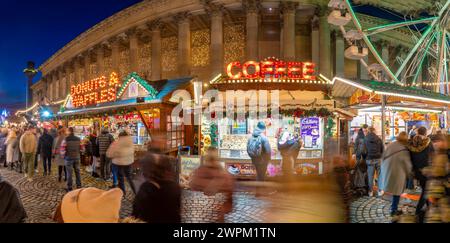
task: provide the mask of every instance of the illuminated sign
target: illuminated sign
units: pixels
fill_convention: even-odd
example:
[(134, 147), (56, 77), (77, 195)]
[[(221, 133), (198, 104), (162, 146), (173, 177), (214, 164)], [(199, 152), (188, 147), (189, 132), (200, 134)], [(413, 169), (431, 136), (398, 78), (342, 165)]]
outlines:
[(230, 63), (227, 67), (227, 74), (229, 78), (233, 80), (244, 79), (278, 79), (311, 80), (316, 80), (316, 77), (314, 76), (315, 70), (315, 64), (310, 62), (287, 62), (278, 60), (274, 58), (270, 58), (260, 62), (252, 61), (248, 61), (243, 64), (240, 62), (234, 62)]
[(112, 72), (110, 76), (109, 80), (104, 76), (79, 84), (75, 85), (71, 87), (71, 92), (72, 102), (74, 107), (80, 107), (99, 104), (108, 102), (112, 102), (116, 100), (117, 96), (117, 89), (119, 85), (119, 79), (117, 73)]

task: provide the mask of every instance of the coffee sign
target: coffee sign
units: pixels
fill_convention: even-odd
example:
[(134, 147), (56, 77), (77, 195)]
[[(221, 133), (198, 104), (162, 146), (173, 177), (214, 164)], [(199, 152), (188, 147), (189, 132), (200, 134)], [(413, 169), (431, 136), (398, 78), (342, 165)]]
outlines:
[(227, 65), (227, 72), (228, 78), (233, 80), (244, 79), (273, 79), (316, 80), (316, 77), (314, 76), (315, 70), (315, 64), (310, 62), (301, 62), (281, 61), (274, 58), (271, 58), (261, 62), (252, 61), (248, 61), (242, 64), (241, 62), (233, 62)]

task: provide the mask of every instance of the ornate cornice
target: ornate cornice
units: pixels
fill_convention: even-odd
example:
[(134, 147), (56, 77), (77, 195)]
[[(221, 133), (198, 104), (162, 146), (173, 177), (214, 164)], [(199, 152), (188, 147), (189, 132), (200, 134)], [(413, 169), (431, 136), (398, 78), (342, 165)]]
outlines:
[(259, 0), (242, 0), (242, 5), (246, 13), (259, 13), (261, 8), (261, 1)]
[(215, 4), (212, 0), (200, 0), (200, 1), (204, 8), (206, 13), (211, 17), (222, 17), (224, 14), (225, 9), (223, 5), (219, 4)]
[(281, 2), (280, 5), (281, 13), (284, 14), (295, 14), (296, 11), (299, 4), (296, 2), (292, 2), (289, 1), (285, 2)]
[(320, 25), (320, 20), (319, 16), (315, 14), (311, 19), (311, 29), (314, 30), (318, 30)]
[(147, 27), (152, 31), (160, 31), (164, 24), (161, 19), (157, 19), (147, 23)]
[(190, 22), (192, 18), (192, 14), (188, 12), (181, 12), (177, 14), (173, 17), (175, 21), (179, 24), (184, 23), (188, 23)]

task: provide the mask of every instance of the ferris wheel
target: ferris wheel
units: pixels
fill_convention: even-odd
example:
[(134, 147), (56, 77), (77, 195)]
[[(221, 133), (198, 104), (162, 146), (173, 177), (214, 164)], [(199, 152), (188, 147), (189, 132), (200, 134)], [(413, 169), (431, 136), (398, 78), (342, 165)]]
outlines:
[[(333, 0), (329, 2), (329, 7), (333, 9), (328, 18), (329, 23), (339, 27), (350, 46), (345, 52), (346, 58), (361, 61), (363, 65), (367, 68), (368, 72), (375, 80), (395, 83), (402, 86), (425, 87), (434, 87), (436, 91), (446, 94), (450, 94), (449, 77), (450, 37), (450, 0), (441, 0), (434, 3), (433, 10), (419, 16), (421, 17), (403, 16), (402, 21), (385, 23), (381, 25), (370, 24), (364, 25), (356, 11), (357, 6), (350, 0)], [(408, 42), (406, 55), (402, 58), (396, 58), (398, 64), (390, 66), (383, 59), (382, 55), (376, 48), (375, 40), (399, 30), (405, 31), (409, 32), (410, 36)], [(370, 51), (378, 63), (369, 65), (364, 59)], [(424, 71), (426, 75), (425, 82), (418, 82), (420, 76)], [(353, 21), (353, 25), (349, 24)]]

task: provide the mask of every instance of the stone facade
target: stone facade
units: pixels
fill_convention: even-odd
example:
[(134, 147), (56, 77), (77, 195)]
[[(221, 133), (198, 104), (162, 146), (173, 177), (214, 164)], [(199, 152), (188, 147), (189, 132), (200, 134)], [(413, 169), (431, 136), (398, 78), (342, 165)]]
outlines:
[[(120, 12), (101, 22), (76, 38), (56, 53), (39, 67), (43, 75), (41, 80), (33, 86), (34, 102), (41, 101), (44, 97), (53, 102), (63, 100), (69, 93), (72, 85), (116, 71), (122, 78), (131, 72), (137, 72), (143, 77), (149, 80), (168, 79), (189, 76), (195, 76), (206, 82), (224, 71), (227, 64), (233, 61), (258, 60), (271, 56), (286, 60), (311, 61), (317, 63), (318, 72), (330, 77), (338, 74), (350, 78), (367, 78), (367, 73), (357, 61), (348, 60), (343, 57), (344, 51), (348, 44), (341, 36), (335, 34), (336, 28), (327, 23), (327, 1), (315, 0), (304, 1), (296, 0), (289, 1), (263, 0), (145, 0)], [(383, 44), (383, 58), (395, 66), (395, 57), (399, 53), (388, 50), (405, 49)], [(380, 37), (392, 43), (394, 39), (408, 40), (409, 32), (400, 30), (396, 33)], [(383, 20), (361, 15), (361, 21), (374, 24), (382, 24)], [(373, 61), (373, 57), (369, 56), (367, 62)], [(406, 45), (412, 44), (398, 41)]]

